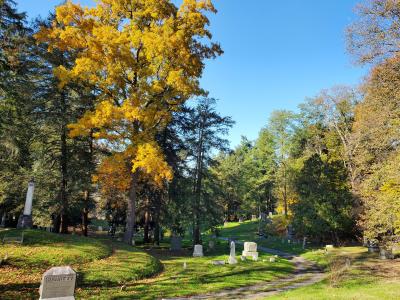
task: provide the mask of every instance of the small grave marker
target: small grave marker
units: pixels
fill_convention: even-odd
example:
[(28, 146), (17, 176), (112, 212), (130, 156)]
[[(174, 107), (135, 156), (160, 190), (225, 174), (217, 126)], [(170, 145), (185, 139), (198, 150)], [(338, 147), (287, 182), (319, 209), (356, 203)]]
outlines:
[(76, 273), (72, 268), (68, 266), (62, 267), (54, 267), (50, 269), (43, 274), (41, 285), (39, 290), (40, 294), (40, 300), (48, 299), (52, 299), (75, 300), (74, 294), (76, 279)]
[(203, 246), (201, 245), (195, 245), (194, 248), (193, 257), (201, 257), (205, 256), (203, 254)]
[(225, 261), (223, 260), (213, 260), (212, 263), (214, 265), (225, 265)]

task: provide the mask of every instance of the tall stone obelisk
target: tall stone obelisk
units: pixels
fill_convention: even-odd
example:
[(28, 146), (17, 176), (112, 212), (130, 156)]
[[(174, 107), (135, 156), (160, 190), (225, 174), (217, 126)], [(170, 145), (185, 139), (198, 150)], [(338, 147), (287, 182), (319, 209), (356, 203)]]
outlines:
[(28, 184), (28, 189), (27, 191), (25, 204), (23, 213), (19, 218), (17, 228), (32, 228), (33, 224), (32, 219), (32, 205), (34, 189), (34, 181), (32, 178)]

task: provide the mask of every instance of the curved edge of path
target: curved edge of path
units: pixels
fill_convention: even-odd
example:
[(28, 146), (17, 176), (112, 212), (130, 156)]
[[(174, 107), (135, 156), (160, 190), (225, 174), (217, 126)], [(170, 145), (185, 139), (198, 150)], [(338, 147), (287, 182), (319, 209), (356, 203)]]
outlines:
[[(259, 251), (279, 256), (293, 262), (295, 266), (295, 270), (293, 274), (285, 278), (260, 283), (233, 289), (225, 289), (217, 292), (193, 296), (163, 299), (164, 300), (176, 300), (199, 299), (262, 299), (283, 292), (314, 284), (324, 279), (325, 275), (322, 269), (312, 262), (307, 260), (302, 257), (278, 250), (260, 246), (258, 246)], [(243, 245), (243, 242), (239, 241), (234, 241), (237, 243)], [(227, 238), (219, 237), (222, 240), (230, 240)]]

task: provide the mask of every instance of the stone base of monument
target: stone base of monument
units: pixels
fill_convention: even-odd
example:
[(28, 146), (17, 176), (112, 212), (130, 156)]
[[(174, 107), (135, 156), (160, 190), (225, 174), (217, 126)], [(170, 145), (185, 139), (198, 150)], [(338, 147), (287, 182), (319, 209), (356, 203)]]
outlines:
[(230, 256), (228, 260), (228, 263), (231, 264), (237, 264), (238, 261), (237, 260), (235, 257)]
[(17, 228), (21, 229), (28, 228), (32, 228), (33, 224), (32, 217), (31, 215), (25, 215), (21, 214), (19, 217), (18, 221)]
[(243, 257), (252, 257), (253, 259), (253, 260), (257, 261), (258, 259), (258, 252), (248, 251), (243, 251), (242, 254)]

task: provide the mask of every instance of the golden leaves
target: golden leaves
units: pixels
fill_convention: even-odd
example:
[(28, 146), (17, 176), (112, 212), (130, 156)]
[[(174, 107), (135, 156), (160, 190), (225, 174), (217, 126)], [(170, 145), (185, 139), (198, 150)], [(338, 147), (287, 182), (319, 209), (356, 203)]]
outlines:
[(145, 143), (138, 147), (136, 156), (132, 161), (133, 164), (132, 171), (141, 170), (152, 178), (157, 185), (161, 186), (166, 181), (172, 180), (173, 174), (171, 169), (165, 161), (161, 150), (156, 143)]
[(216, 12), (210, 0), (185, 0), (178, 10), (170, 0), (99, 0), (94, 8), (84, 8), (69, 1), (57, 7), (55, 20), (50, 28), (44, 28), (35, 36), (38, 41), (48, 43), (49, 52), (55, 49), (73, 51), (77, 56), (72, 66), (60, 66), (55, 71), (61, 89), (70, 82), (86, 82), (95, 87), (98, 98), (94, 110), (86, 112), (78, 122), (69, 126), (71, 136), (87, 135), (93, 132), (94, 137), (128, 150), (104, 161), (104, 167), (99, 173), (127, 176), (112, 170), (121, 167), (123, 161), (130, 163), (132, 170), (140, 169), (158, 183), (172, 178), (172, 173), (165, 161), (161, 150), (155, 142), (155, 135), (167, 125), (171, 118), (171, 112), (192, 96), (204, 93), (198, 84), (204, 66), (203, 59), (220, 54), (221, 50), (213, 44), (205, 41), (204, 37), (212, 38), (206, 27), (209, 21), (203, 12)]

